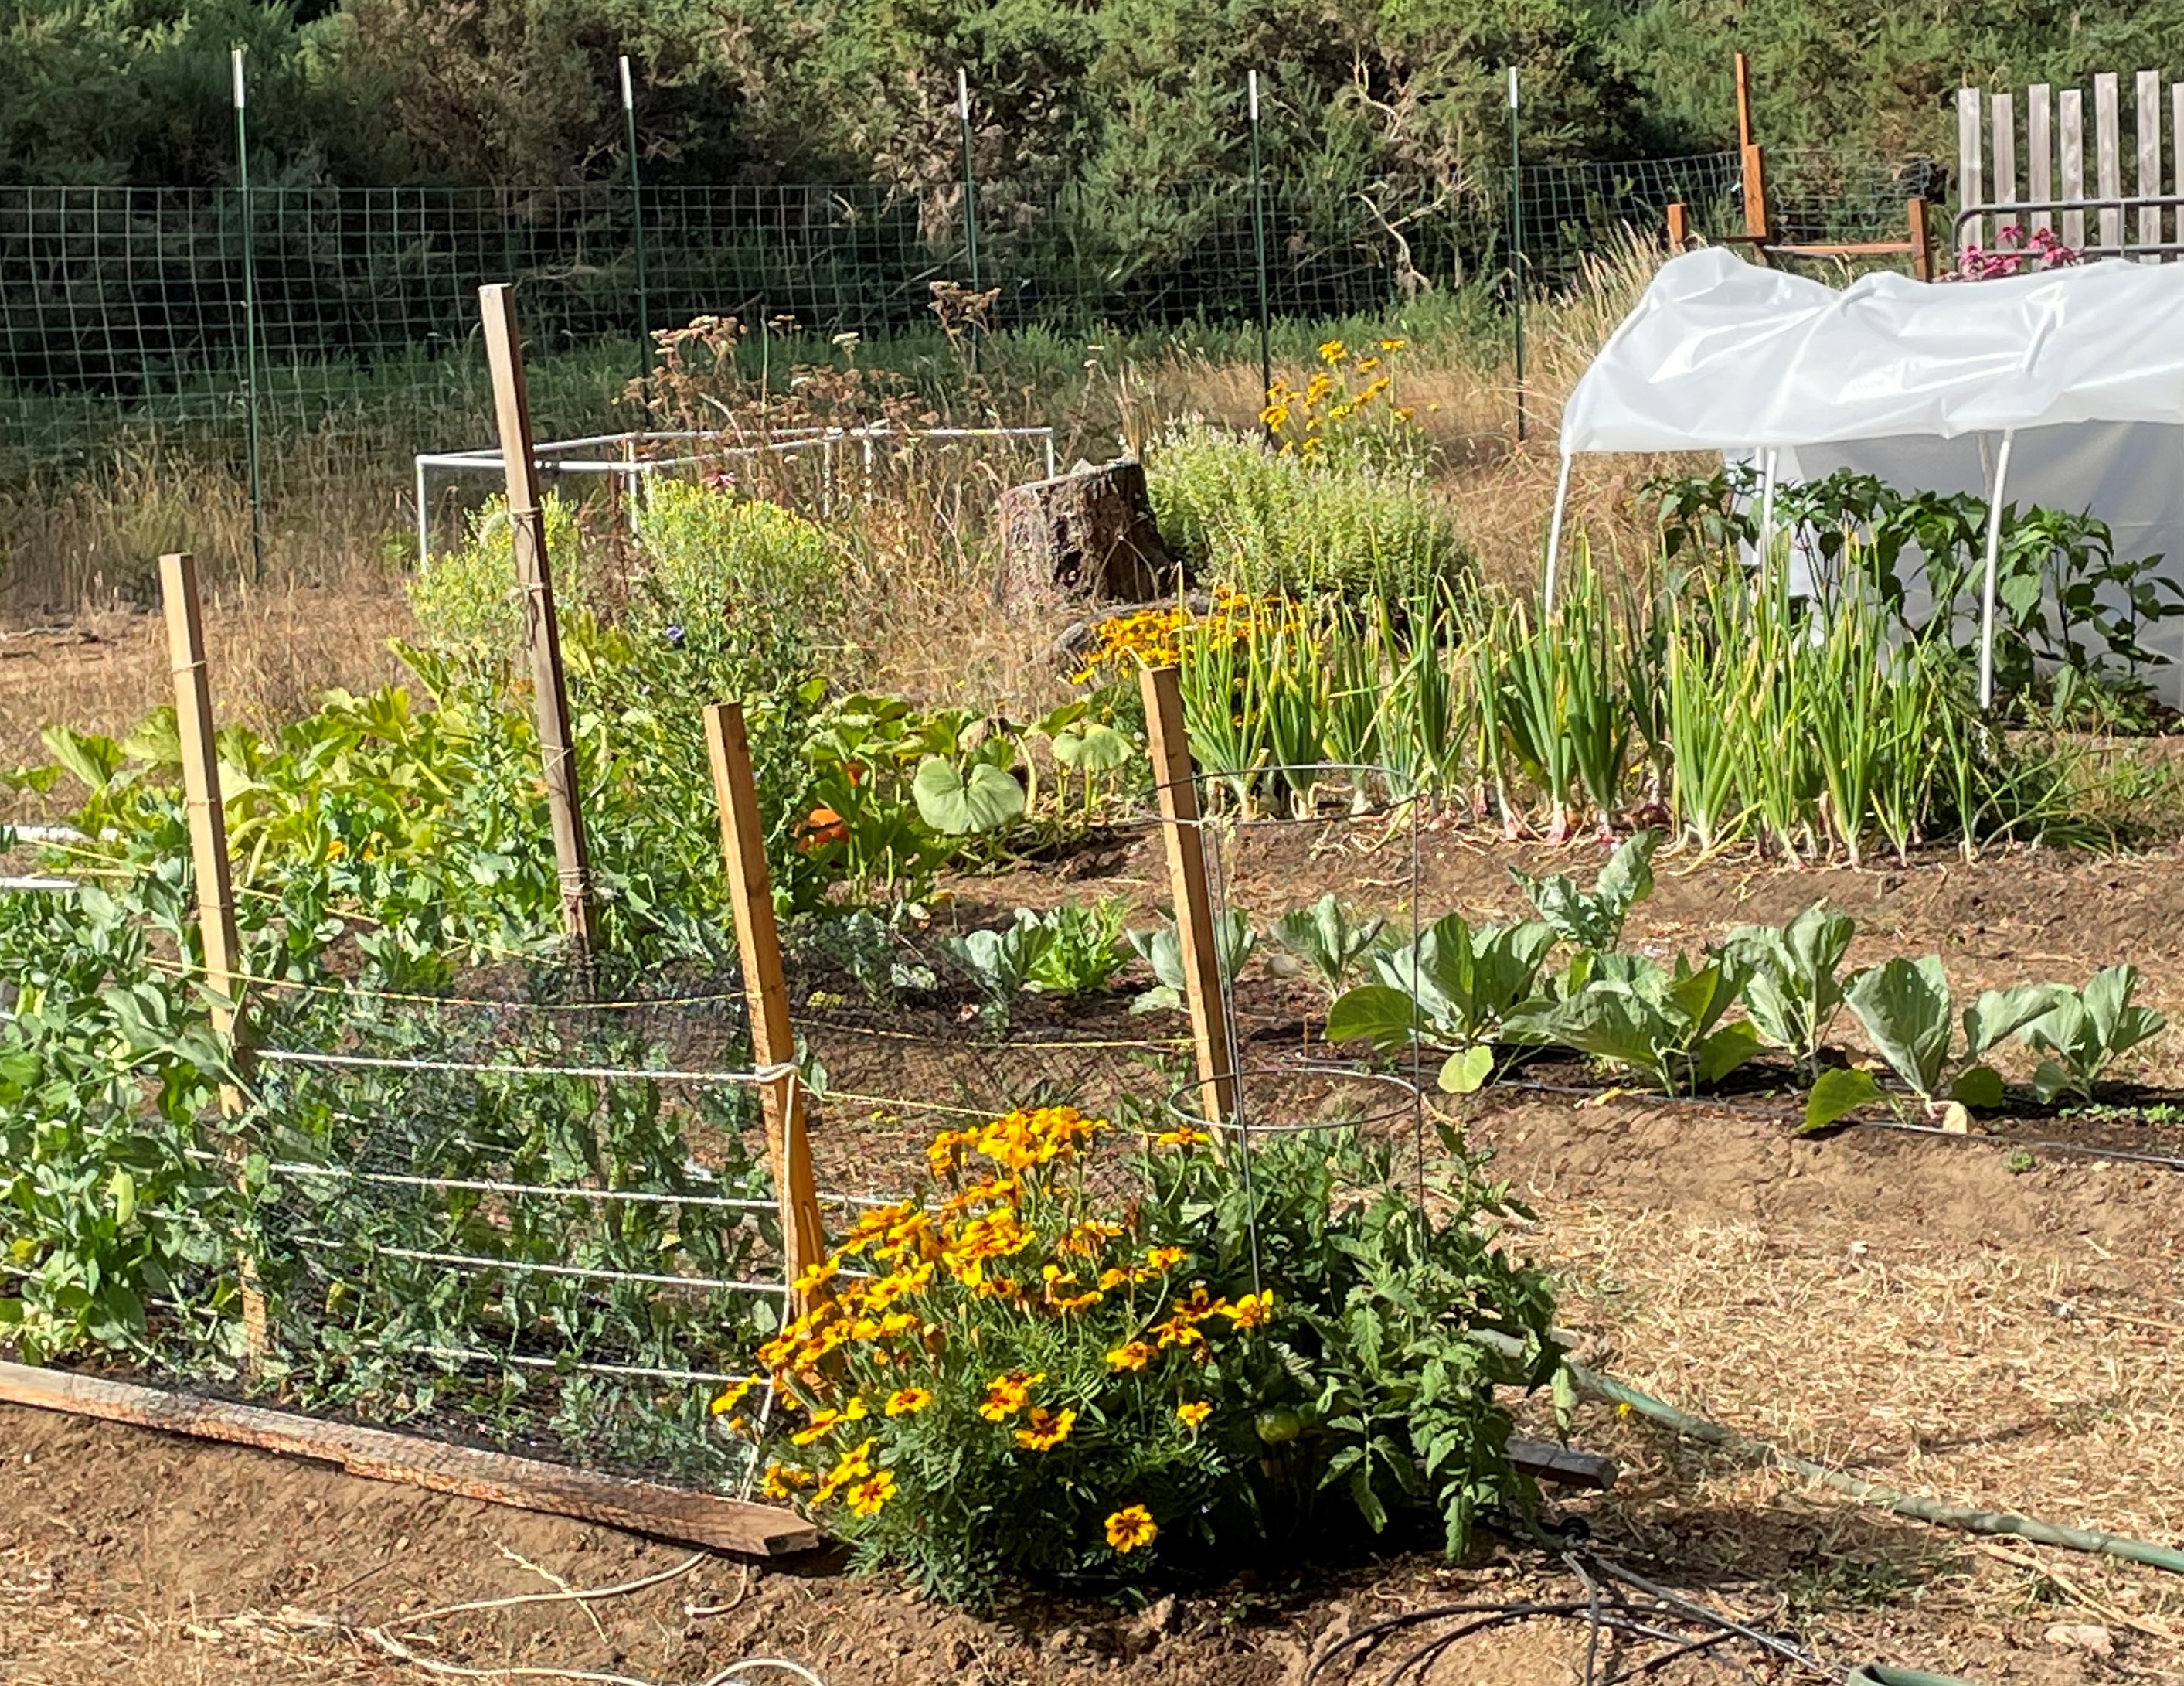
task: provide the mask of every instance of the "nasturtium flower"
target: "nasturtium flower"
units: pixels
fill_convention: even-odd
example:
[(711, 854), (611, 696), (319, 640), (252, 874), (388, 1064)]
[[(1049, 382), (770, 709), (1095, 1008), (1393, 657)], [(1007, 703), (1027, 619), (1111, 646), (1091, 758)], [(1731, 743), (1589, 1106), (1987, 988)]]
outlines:
[(1057, 1412), (1050, 1412), (1043, 1407), (1033, 1407), (1029, 1414), (1026, 1427), (1017, 1430), (1015, 1437), (1018, 1445), (1027, 1449), (1039, 1451), (1050, 1450), (1068, 1438), (1077, 1417), (1075, 1410), (1065, 1408)]
[(1185, 1426), (1195, 1431), (1201, 1426), (1211, 1414), (1212, 1407), (1209, 1401), (1200, 1400), (1183, 1403), (1178, 1406), (1177, 1415)]
[(1110, 1546), (1118, 1553), (1125, 1554), (1151, 1543), (1157, 1534), (1158, 1527), (1144, 1505), (1132, 1505), (1112, 1514), (1105, 1521), (1106, 1538)]

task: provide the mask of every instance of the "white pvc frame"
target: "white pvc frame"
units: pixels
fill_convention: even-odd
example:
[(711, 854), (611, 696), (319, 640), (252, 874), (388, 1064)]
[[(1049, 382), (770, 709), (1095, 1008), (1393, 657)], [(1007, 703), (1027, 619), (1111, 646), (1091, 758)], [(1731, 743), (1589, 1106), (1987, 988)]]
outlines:
[[(858, 444), (865, 472), (870, 476), (881, 444), (906, 444), (928, 440), (1025, 438), (1043, 441), (1047, 478), (1057, 474), (1056, 436), (1050, 426), (1021, 427), (944, 427), (897, 429), (883, 425), (784, 429), (761, 443), (750, 443), (746, 435), (722, 431), (637, 432), (586, 436), (537, 444), (532, 454), (540, 471), (547, 475), (585, 474), (618, 478), (624, 494), (633, 494), (643, 479), (660, 472), (731, 460), (793, 456), (816, 448), (823, 454), (823, 481), (831, 496), (838, 457), (844, 444)], [(414, 458), (416, 541), (419, 567), (429, 566), (432, 553), (431, 486), (434, 475), (504, 474), (504, 458), (498, 447), (419, 454)], [(669, 455), (647, 455), (664, 446)]]

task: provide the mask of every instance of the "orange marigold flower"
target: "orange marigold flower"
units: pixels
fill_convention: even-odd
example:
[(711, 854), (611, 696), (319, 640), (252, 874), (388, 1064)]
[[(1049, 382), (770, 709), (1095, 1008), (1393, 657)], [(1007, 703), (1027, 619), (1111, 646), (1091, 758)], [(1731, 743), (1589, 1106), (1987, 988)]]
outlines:
[(1147, 1264), (1152, 1270), (1163, 1271), (1171, 1270), (1183, 1260), (1184, 1253), (1181, 1248), (1169, 1245), (1152, 1248), (1147, 1253)]
[(1268, 1321), (1272, 1315), (1274, 1298), (1272, 1290), (1256, 1293), (1247, 1293), (1231, 1304), (1215, 1308), (1220, 1314), (1227, 1316), (1235, 1329), (1249, 1329), (1262, 1326)]
[(1118, 1553), (1125, 1554), (1151, 1543), (1157, 1535), (1158, 1528), (1145, 1507), (1134, 1504), (1113, 1513), (1106, 1520), (1105, 1529), (1107, 1544)]
[(1029, 1374), (1016, 1370), (990, 1382), (987, 1397), (979, 1408), (979, 1415), (987, 1420), (997, 1423), (1006, 1421), (1024, 1408), (1029, 1400), (1029, 1389), (1045, 1380), (1044, 1372)]
[(1106, 1359), (1111, 1367), (1117, 1371), (1142, 1371), (1156, 1354), (1156, 1348), (1142, 1341), (1134, 1340), (1123, 1346), (1108, 1352)]
[(756, 1384), (755, 1378), (747, 1378), (728, 1388), (712, 1401), (710, 1407), (710, 1415), (718, 1415), (731, 1410), (747, 1396)]
[(922, 1387), (912, 1386), (898, 1390), (889, 1398), (885, 1408), (885, 1414), (890, 1417), (915, 1414), (932, 1405), (934, 1397), (929, 1390)]
[(1026, 1427), (1017, 1430), (1015, 1437), (1019, 1447), (1041, 1452), (1053, 1449), (1068, 1438), (1077, 1418), (1074, 1410), (1066, 1408), (1052, 1413), (1043, 1407), (1033, 1407), (1029, 1414)]
[(789, 1498), (797, 1492), (811, 1487), (817, 1479), (812, 1473), (797, 1467), (777, 1463), (770, 1463), (765, 1473), (763, 1491), (767, 1497), (778, 1499)]
[(1211, 1415), (1212, 1406), (1209, 1401), (1200, 1400), (1188, 1402), (1179, 1404), (1176, 1414), (1185, 1426), (1195, 1432)]
[(867, 1517), (877, 1515), (896, 1491), (896, 1481), (891, 1471), (883, 1470), (861, 1480), (850, 1488), (847, 1501), (851, 1510), (856, 1515)]

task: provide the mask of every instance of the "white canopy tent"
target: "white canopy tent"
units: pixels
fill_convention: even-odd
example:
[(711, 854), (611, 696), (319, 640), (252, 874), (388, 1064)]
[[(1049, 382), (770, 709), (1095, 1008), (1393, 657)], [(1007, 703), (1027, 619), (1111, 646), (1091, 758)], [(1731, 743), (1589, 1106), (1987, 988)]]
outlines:
[(1546, 593), (1552, 605), (1572, 458), (1579, 453), (1714, 451), (1763, 465), (1763, 534), (1770, 528), (1772, 486), (1849, 467), (1903, 489), (1981, 493), (1990, 504), (1981, 635), (1981, 700), (1990, 701), (1998, 513), (2006, 499), (2094, 514), (2110, 524), (2118, 556), (2164, 555), (2167, 572), (2184, 575), (2184, 265), (2105, 262), (1975, 283), (1933, 286), (1893, 274), (1870, 274), (1842, 290), (1709, 248), (1670, 260), (1580, 380), (1563, 412), (1563, 462), (1549, 542)]

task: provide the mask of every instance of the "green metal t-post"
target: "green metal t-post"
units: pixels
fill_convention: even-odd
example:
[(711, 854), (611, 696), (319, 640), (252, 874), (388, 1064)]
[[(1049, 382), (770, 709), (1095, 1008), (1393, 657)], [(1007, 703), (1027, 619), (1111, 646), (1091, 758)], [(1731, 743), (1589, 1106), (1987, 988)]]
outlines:
[[(967, 70), (959, 66), (957, 109), (959, 116), (965, 187), (964, 216), (970, 291), (976, 295), (981, 289), (972, 133)], [(966, 328), (972, 368), (978, 368), (978, 348), (974, 321)]]
[(624, 54), (619, 60), (620, 84), (626, 124), (626, 137), (634, 248), (637, 318), (639, 332), (639, 379), (649, 376), (652, 352), (649, 319), (647, 252), (630, 59)]
[(1268, 444), (1273, 444), (1273, 431), (1270, 423), (1264, 422), (1263, 413), (1270, 404), (1272, 386), (1269, 327), (1269, 293), (1262, 178), (1258, 75), (1255, 69), (1247, 73), (1251, 181), (1257, 293), (1257, 327), (1262, 375), (1261, 388), (1262, 427)]
[(254, 578), (262, 577), (264, 566), (264, 534), (257, 314), (254, 267), (254, 208), (248, 168), (244, 49), (238, 46), (232, 50), (232, 101), (235, 115), (242, 227), (243, 323), (245, 346), (246, 409)]
[(1511, 166), (1511, 271), (1513, 283), (1515, 372), (1516, 437), (1521, 445), (1527, 434), (1525, 407), (1526, 370), (1524, 324), (1524, 287), (1523, 247), (1524, 229), (1519, 131), (1519, 93), (1518, 69), (1513, 65), (1508, 68), (1507, 93)]

